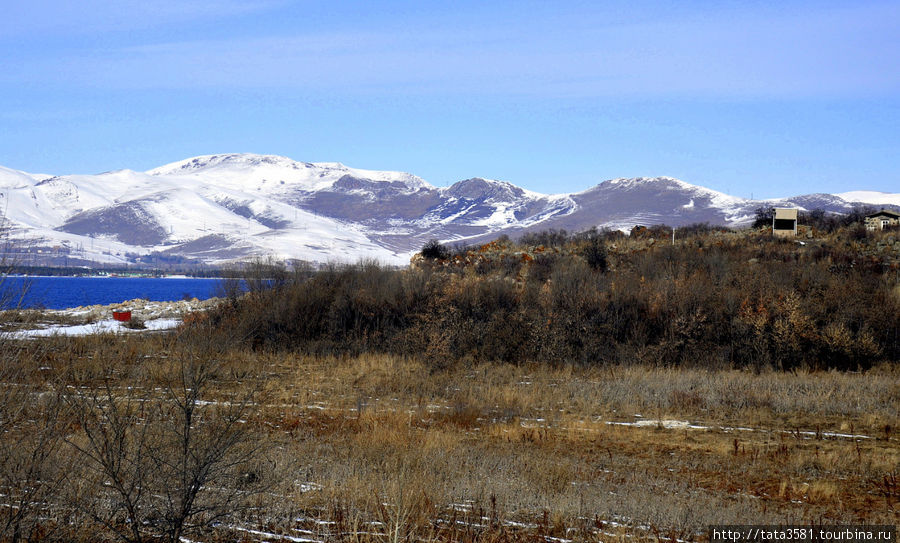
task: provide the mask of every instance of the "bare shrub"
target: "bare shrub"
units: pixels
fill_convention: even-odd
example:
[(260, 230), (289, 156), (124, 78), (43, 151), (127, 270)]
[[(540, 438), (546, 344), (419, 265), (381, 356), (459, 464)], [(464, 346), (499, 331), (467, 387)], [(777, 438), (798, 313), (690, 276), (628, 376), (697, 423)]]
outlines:
[(137, 317), (133, 317), (130, 319), (122, 323), (125, 328), (133, 330), (144, 330), (147, 328), (146, 324), (143, 319)]
[(161, 539), (175, 543), (186, 535), (207, 529), (214, 523), (239, 512), (248, 497), (261, 488), (264, 476), (251, 470), (257, 450), (243, 425), (254, 391), (231, 394), (211, 403), (204, 400), (221, 366), (209, 354), (186, 350), (177, 353), (178, 360), (160, 374), (164, 385), (157, 395), (144, 388), (147, 375), (137, 370), (118, 387), (108, 380), (102, 386), (82, 389), (67, 398), (81, 429), (67, 440), (84, 467), (71, 497), (74, 506), (100, 529), (128, 542), (140, 542)]
[(553, 252), (540, 252), (535, 255), (533, 260), (528, 264), (528, 280), (533, 282), (544, 283), (549, 279), (555, 264), (563, 255)]
[(569, 241), (569, 235), (567, 231), (563, 229), (558, 230), (553, 229), (525, 233), (521, 236), (518, 241), (521, 245), (532, 246), (561, 247)]
[(30, 281), (23, 279), (16, 281), (8, 276), (15, 271), (18, 261), (18, 253), (28, 246), (24, 240), (13, 239), (13, 227), (0, 209), (0, 313), (22, 308), (31, 285)]
[(21, 540), (34, 541), (50, 537), (57, 527), (58, 499), (61, 487), (67, 482), (69, 459), (60, 451), (66, 428), (67, 409), (59, 393), (53, 387), (34, 382), (21, 366), (17, 367), (6, 358), (0, 369), (0, 461), (0, 494), (3, 505), (0, 509), (0, 539), (16, 542)]

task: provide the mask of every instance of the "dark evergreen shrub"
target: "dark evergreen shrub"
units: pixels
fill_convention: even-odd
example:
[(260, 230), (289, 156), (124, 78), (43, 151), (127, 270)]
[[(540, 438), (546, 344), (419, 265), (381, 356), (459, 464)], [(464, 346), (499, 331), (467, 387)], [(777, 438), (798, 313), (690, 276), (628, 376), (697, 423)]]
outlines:
[(443, 260), (449, 258), (450, 254), (450, 251), (436, 239), (432, 239), (425, 243), (421, 251), (422, 256), (429, 259)]

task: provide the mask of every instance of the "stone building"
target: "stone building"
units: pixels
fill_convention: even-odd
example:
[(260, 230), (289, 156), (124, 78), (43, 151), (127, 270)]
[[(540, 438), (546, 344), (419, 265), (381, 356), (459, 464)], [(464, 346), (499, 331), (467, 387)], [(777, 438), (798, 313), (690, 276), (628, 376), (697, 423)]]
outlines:
[(900, 213), (883, 209), (878, 212), (865, 216), (865, 225), (868, 230), (882, 230), (886, 228), (900, 226)]

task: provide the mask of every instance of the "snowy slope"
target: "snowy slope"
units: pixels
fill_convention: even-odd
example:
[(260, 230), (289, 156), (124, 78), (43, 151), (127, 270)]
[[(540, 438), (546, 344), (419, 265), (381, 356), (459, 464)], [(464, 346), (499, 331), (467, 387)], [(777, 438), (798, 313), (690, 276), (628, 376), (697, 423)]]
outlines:
[(440, 189), (441, 203), (433, 208), (418, 221), (423, 225), (465, 225), (493, 230), (519, 225), (537, 222), (550, 216), (570, 211), (574, 204), (568, 197), (551, 196), (526, 190), (505, 181), (480, 178), (472, 178), (455, 183), (451, 187)]
[(900, 206), (900, 193), (889, 193), (873, 191), (854, 191), (837, 194), (835, 196), (839, 197), (848, 202), (858, 202), (876, 205), (887, 205)]
[[(288, 205), (276, 199), (283, 191), (280, 180), (302, 185), (304, 189), (314, 186), (329, 186), (349, 172), (360, 176), (366, 172), (335, 165), (301, 167), (282, 157), (229, 156), (228, 160), (218, 159), (208, 161), (208, 167), (202, 167), (200, 160), (183, 161), (185, 168), (162, 167), (146, 173), (123, 170), (95, 175), (72, 175), (39, 180), (27, 173), (3, 168), (0, 172), (0, 201), (12, 226), (40, 243), (77, 248), (87, 261), (124, 262), (126, 253), (167, 252), (191, 257), (192, 248), (180, 252), (178, 246), (194, 242), (203, 260), (214, 264), (256, 255), (326, 261), (332, 259), (354, 260), (363, 256), (391, 262), (407, 262), (409, 254), (387, 250), (373, 243), (355, 226)], [(411, 191), (428, 184), (413, 176), (392, 172), (378, 172), (377, 179), (402, 182)], [(210, 242), (217, 247), (210, 251)]]
[(349, 168), (339, 163), (313, 163), (297, 162), (288, 158), (274, 155), (225, 154), (200, 156), (169, 164), (150, 170), (146, 174), (159, 177), (186, 177), (231, 189), (272, 193), (283, 193), (293, 190), (312, 192), (330, 188), (341, 178), (347, 175), (359, 178), (382, 182), (399, 182), (414, 190), (421, 188), (433, 188), (420, 178), (403, 172), (384, 172)]

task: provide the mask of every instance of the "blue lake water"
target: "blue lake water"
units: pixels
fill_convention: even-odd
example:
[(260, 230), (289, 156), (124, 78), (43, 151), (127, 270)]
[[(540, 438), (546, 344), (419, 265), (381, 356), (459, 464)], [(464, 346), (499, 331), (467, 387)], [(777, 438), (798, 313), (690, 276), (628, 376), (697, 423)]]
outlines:
[(207, 299), (216, 295), (220, 283), (220, 279), (192, 278), (133, 278), (103, 277), (32, 277), (10, 276), (0, 278), (1, 288), (16, 293), (22, 292), (23, 287), (28, 287), (21, 307), (30, 308), (41, 307), (49, 309), (58, 309), (97, 304), (110, 304), (138, 298), (156, 301), (172, 301), (190, 298)]

